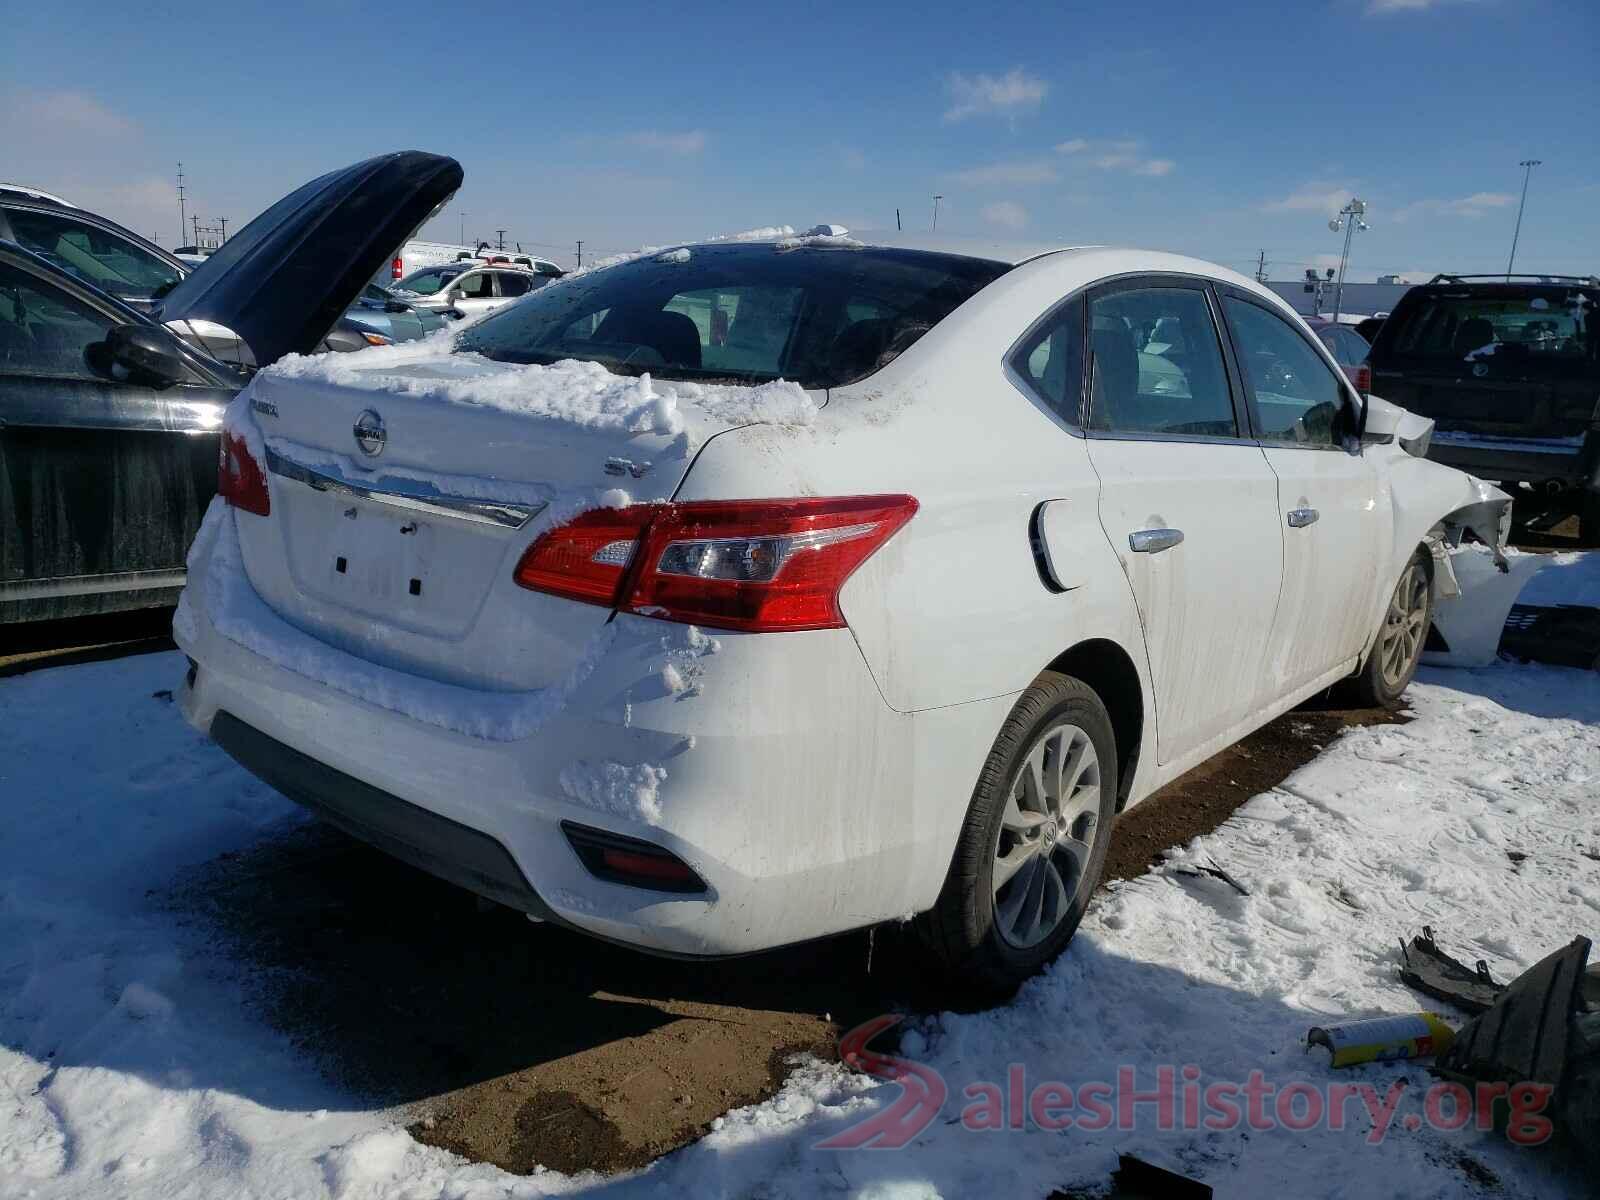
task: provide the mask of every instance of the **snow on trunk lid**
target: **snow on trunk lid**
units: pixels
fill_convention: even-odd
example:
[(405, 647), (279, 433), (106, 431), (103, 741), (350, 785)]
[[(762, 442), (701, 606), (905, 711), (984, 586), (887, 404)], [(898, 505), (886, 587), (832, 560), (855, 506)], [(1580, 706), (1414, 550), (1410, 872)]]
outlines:
[(510, 575), (519, 555), (544, 530), (590, 508), (666, 500), (673, 494), (701, 445), (717, 433), (751, 423), (809, 424), (818, 403), (796, 385), (709, 386), (613, 375), (594, 362), (567, 361), (548, 366), (514, 365), (449, 351), (448, 337), (351, 354), (287, 359), (260, 373), (243, 396), (262, 438), (272, 497), (272, 516), (238, 521), (244, 573), (267, 606), (299, 629), (351, 655), (455, 686), (507, 691), (549, 687), (569, 674), (610, 611), (516, 587)]

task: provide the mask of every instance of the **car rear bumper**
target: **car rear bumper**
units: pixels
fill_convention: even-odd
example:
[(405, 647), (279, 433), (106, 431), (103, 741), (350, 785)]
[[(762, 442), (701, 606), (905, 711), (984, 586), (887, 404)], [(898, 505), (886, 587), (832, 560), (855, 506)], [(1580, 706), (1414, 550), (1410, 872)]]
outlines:
[[(506, 904), (598, 936), (668, 955), (722, 956), (749, 953), (909, 915), (931, 905), (942, 885), (971, 788), (1012, 696), (908, 715), (884, 704), (848, 629), (774, 635), (717, 634), (689, 690), (663, 685), (664, 650), (682, 642), (688, 627), (626, 614), (593, 670), (542, 727), (518, 741), (492, 741), (419, 720), (292, 671), (221, 634), (207, 615), (208, 563), (195, 562), (175, 636), (196, 666), (180, 697), (184, 715), (257, 775), (315, 812), (391, 854)], [(683, 860), (707, 883), (703, 894), (666, 893), (599, 879), (587, 870), (562, 829), (563, 822), (650, 842)]]
[(1502, 482), (1527, 482), (1537, 484), (1553, 481), (1572, 488), (1600, 491), (1600, 434), (1591, 433), (1585, 438), (1522, 439), (1505, 437), (1487, 438), (1456, 432), (1435, 430), (1429, 445), (1427, 458), (1484, 478)]

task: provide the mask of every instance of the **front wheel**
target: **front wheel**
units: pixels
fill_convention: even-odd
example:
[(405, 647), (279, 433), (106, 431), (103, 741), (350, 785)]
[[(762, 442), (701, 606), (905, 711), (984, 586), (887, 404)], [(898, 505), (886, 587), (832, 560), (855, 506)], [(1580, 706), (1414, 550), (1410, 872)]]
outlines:
[(1046, 671), (1022, 694), (1002, 728), (980, 774), (947, 879), (935, 907), (919, 919), (918, 930), (925, 943), (957, 979), (986, 993), (999, 996), (1012, 990), (1060, 953), (1077, 929), (1101, 873), (1113, 820), (1118, 783), (1115, 738), (1107, 710), (1097, 694), (1079, 679)]
[(1403, 571), (1385, 613), (1372, 648), (1357, 674), (1355, 683), (1358, 699), (1368, 707), (1389, 707), (1396, 704), (1414, 676), (1431, 623), (1431, 556), (1425, 548), (1418, 548)]

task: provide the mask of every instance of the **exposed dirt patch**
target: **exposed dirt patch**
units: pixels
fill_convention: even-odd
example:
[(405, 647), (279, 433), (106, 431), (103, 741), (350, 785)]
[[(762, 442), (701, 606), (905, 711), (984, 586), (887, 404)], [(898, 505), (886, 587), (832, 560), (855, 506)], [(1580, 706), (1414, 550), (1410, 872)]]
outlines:
[(171, 636), (172, 608), (152, 608), (114, 614), (13, 624), (0, 624), (0, 678), (36, 670), (175, 649)]
[[(387, 858), (325, 826), (309, 823), (211, 865), (174, 902), (212, 927), (232, 959), (249, 963), (245, 997), (337, 1079), (374, 1102), (407, 1105), (416, 1139), (520, 1173), (536, 1167), (611, 1172), (637, 1167), (702, 1135), (716, 1116), (772, 1095), (801, 1051), (831, 1059), (841, 1032), (884, 1011), (940, 1005), (908, 932), (892, 927), (720, 964), (655, 959), (526, 920)], [(1106, 869), (1107, 880), (1141, 875), (1161, 851), (1213, 829), (1250, 796), (1276, 784), (1350, 725), (1405, 720), (1403, 715), (1312, 707), (1292, 712), (1171, 785), (1119, 820)]]

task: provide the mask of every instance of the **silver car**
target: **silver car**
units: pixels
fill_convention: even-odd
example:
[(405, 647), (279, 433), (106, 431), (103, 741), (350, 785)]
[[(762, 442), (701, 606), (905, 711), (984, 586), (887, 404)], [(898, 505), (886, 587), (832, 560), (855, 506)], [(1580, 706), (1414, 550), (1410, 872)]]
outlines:
[(541, 287), (560, 275), (559, 267), (536, 260), (533, 269), (502, 263), (459, 262), (423, 268), (400, 280), (392, 289), (398, 298), (416, 308), (462, 316), (474, 316), (498, 307)]

